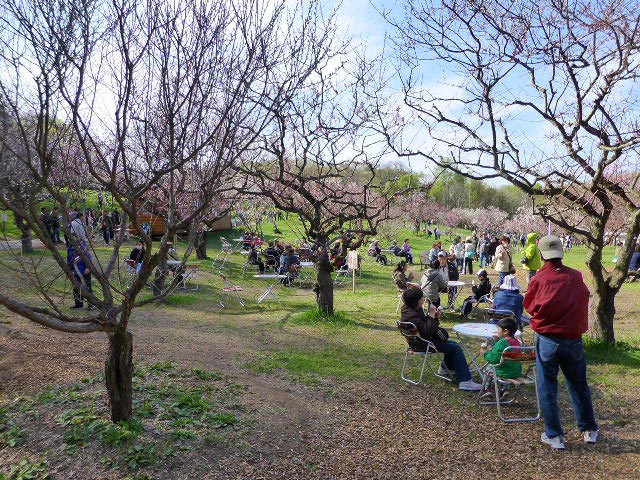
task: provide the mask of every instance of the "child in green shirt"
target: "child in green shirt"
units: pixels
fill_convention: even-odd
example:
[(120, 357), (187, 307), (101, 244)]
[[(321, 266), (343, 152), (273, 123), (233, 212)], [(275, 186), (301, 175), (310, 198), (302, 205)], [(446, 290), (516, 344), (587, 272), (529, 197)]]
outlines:
[[(518, 327), (516, 322), (510, 318), (503, 318), (497, 323), (498, 329), (497, 334), (500, 339), (495, 344), (491, 351), (484, 343), (481, 349), (481, 353), (483, 353), (485, 360), (492, 364), (496, 364), (500, 363), (501, 357), (504, 350), (511, 346), (517, 347), (521, 346), (521, 342), (514, 337)], [(506, 362), (496, 368), (496, 372), (499, 377), (506, 378), (516, 378), (522, 375), (522, 366), (520, 362)]]

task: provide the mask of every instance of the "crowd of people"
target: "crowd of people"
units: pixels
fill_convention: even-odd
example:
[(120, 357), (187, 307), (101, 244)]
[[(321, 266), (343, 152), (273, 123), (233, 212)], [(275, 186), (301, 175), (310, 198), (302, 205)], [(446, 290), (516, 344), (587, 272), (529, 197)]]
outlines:
[[(591, 395), (587, 380), (582, 334), (586, 333), (589, 292), (579, 271), (566, 266), (561, 262), (567, 245), (564, 239), (549, 235), (539, 239), (536, 233), (519, 238), (521, 262), (527, 273), (528, 291), (523, 295), (513, 267), (514, 252), (510, 235), (502, 235), (494, 252), (481, 246), (479, 254), (471, 237), (462, 242), (458, 236), (446, 253), (440, 241), (436, 241), (429, 252), (430, 264), (419, 286), (412, 283), (413, 276), (406, 261), (400, 261), (393, 274), (395, 284), (402, 293), (403, 304), (398, 325), (414, 325), (418, 335), (407, 337), (410, 348), (424, 351), (430, 344), (444, 356), (438, 373), (451, 375), (458, 383), (461, 390), (479, 391), (483, 387), (472, 380), (464, 353), (460, 345), (441, 332), (439, 323), (441, 318), (440, 295), (447, 290), (447, 281), (463, 273), (471, 274), (473, 270), (466, 260), (482, 254), (484, 260), (489, 259), (483, 266), (493, 265), (499, 279), (498, 288), (492, 288), (487, 269), (483, 268), (477, 273), (478, 283), (472, 281), (472, 295), (464, 301), (461, 311), (463, 317), (469, 314), (474, 303), (489, 300), (493, 308), (514, 314), (498, 320), (493, 345), (484, 342), (479, 353), (491, 365), (501, 364), (495, 368), (495, 374), (503, 378), (518, 378), (522, 373), (521, 364), (517, 362), (500, 363), (505, 348), (522, 346), (519, 335), (525, 324), (529, 324), (534, 332), (540, 401), (546, 429), (541, 436), (541, 441), (557, 451), (565, 449), (564, 432), (561, 425), (557, 396), (557, 376), (562, 370), (573, 404), (577, 423), (585, 443), (596, 443), (599, 437), (599, 427), (595, 417)], [(500, 401), (506, 401), (509, 391), (497, 392)], [(492, 397), (497, 394), (489, 390), (482, 395)], [(495, 241), (484, 237), (479, 244)], [(635, 252), (640, 262), (640, 245)]]

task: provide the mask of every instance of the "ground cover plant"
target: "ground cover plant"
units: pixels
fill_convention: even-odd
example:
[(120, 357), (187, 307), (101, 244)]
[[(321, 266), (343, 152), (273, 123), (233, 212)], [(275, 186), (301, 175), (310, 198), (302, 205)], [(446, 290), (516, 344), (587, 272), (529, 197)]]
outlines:
[[(561, 389), (561, 407), (569, 445), (564, 454), (552, 454), (538, 441), (542, 424), (507, 426), (498, 422), (494, 408), (478, 406), (473, 395), (460, 393), (455, 386), (427, 376), (426, 385), (413, 388), (399, 379), (405, 344), (395, 328), (396, 289), (391, 280), (392, 266), (384, 267), (365, 257), (362, 275), (356, 278), (356, 293), (345, 287), (336, 288), (336, 315), (327, 317), (314, 310), (313, 292), (307, 287), (278, 287), (282, 302), (255, 303), (265, 284), (241, 272), (245, 257), (234, 253), (225, 272), (245, 289), (240, 293), (248, 307), (230, 301), (224, 309), (219, 304), (222, 284), (207, 262), (201, 262), (201, 289), (195, 292), (178, 291), (168, 302), (141, 308), (132, 319), (132, 328), (137, 338), (135, 385), (143, 381), (146, 391), (134, 390), (134, 421), (102, 431), (107, 419), (104, 396), (98, 399), (103, 344), (91, 335), (79, 342), (75, 337), (38, 328), (4, 310), (0, 328), (0, 401), (4, 410), (0, 438), (0, 472), (67, 478), (73, 471), (77, 478), (284, 478), (403, 478), (420, 475), (427, 469), (436, 478), (459, 478), (476, 469), (479, 461), (490, 479), (504, 470), (504, 460), (494, 452), (496, 443), (510, 445), (510, 462), (522, 478), (634, 478), (638, 476), (640, 433), (637, 404), (640, 370), (638, 283), (625, 284), (618, 298), (616, 325), (619, 343), (613, 348), (587, 339), (588, 373), (604, 438), (592, 447), (581, 444), (565, 390)], [(237, 423), (218, 428), (203, 418), (206, 402), (222, 423), (235, 419)], [(585, 259), (582, 246), (567, 253), (566, 264), (580, 268)], [(408, 233), (416, 253), (430, 247), (433, 239)], [(279, 222), (280, 238), (295, 240), (292, 219)], [(210, 236), (211, 254), (219, 252), (218, 237), (236, 238), (238, 230)], [(230, 388), (229, 397), (205, 390), (207, 386)], [(461, 319), (454, 313), (446, 315), (445, 326), (450, 328)], [(21, 281), (10, 272), (0, 278), (3, 285)], [(421, 469), (414, 469), (416, 454), (422, 459)], [(271, 227), (265, 224), (265, 234), (273, 239)], [(23, 397), (40, 400), (36, 407)], [(36, 421), (29, 409), (40, 412)]]
[[(17, 479), (56, 477), (54, 465), (62, 461), (71, 467), (94, 456), (96, 460), (82, 478), (123, 478), (128, 475), (138, 478), (151, 478), (158, 469), (178, 469), (199, 451), (213, 445), (221, 452), (228, 448), (237, 448), (242, 442), (242, 435), (250, 426), (250, 416), (237, 401), (238, 395), (245, 387), (229, 381), (219, 374), (201, 369), (182, 369), (170, 361), (138, 365), (134, 373), (135, 413), (130, 419), (115, 424), (109, 421), (103, 394), (99, 387), (103, 379), (99, 376), (64, 386), (47, 388), (32, 396), (20, 396), (0, 410), (0, 448), (13, 450), (3, 452), (7, 461), (0, 471), (0, 478)], [(10, 461), (26, 457), (14, 464)]]

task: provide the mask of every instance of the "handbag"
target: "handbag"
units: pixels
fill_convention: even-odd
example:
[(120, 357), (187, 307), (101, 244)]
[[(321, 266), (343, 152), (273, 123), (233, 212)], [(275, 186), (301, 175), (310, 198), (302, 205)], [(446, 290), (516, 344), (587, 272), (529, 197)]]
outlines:
[(435, 342), (442, 343), (448, 340), (449, 339), (449, 335), (447, 330), (441, 327), (438, 327), (435, 334), (433, 338)]
[(516, 270), (512, 262), (512, 258), (510, 254), (505, 250), (509, 258), (508, 273), (514, 275), (512, 274), (516, 274)]

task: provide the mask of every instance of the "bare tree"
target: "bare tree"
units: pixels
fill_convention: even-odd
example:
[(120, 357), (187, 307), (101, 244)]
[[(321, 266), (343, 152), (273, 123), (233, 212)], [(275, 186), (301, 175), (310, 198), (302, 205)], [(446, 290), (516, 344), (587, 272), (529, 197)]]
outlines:
[[(335, 54), (322, 64), (296, 96), (271, 108), (276, 121), (274, 129), (264, 135), (260, 151), (234, 167), (251, 179), (239, 189), (243, 192), (268, 197), (279, 210), (296, 214), (301, 221), (300, 237), (313, 242), (318, 249), (316, 293), (318, 306), (321, 311), (330, 314), (334, 312), (332, 268), (328, 247), (335, 236), (343, 238), (341, 256), (345, 256), (348, 248), (357, 248), (366, 235), (375, 234), (378, 224), (389, 217), (389, 202), (414, 187), (409, 182), (405, 188), (397, 188), (393, 181), (382, 182), (376, 174), (387, 152), (385, 142), (375, 138), (369, 127), (372, 97), (365, 94), (378, 81), (366, 62), (351, 64), (343, 54)], [(349, 233), (359, 235), (355, 239)]]
[[(615, 296), (624, 282), (634, 243), (640, 231), (639, 100), (637, 88), (639, 61), (640, 18), (636, 2), (624, 0), (561, 0), (504, 2), (497, 0), (446, 0), (432, 4), (407, 0), (403, 19), (383, 11), (396, 33), (396, 53), (402, 62), (401, 77), (407, 115), (404, 122), (383, 121), (382, 131), (401, 155), (417, 155), (473, 179), (503, 178), (536, 199), (537, 213), (563, 230), (581, 236), (588, 248), (587, 264), (595, 284), (591, 327), (592, 333), (609, 343), (614, 343)], [(627, 242), (618, 263), (612, 270), (605, 268), (601, 253), (610, 224), (617, 210), (624, 212)], [(430, 139), (421, 145), (406, 143), (407, 127), (413, 122), (430, 134)], [(447, 79), (426, 85), (423, 74), (428, 68), (449, 71)]]
[[(314, 1), (285, 8), (285, 2), (212, 2), (193, 0), (178, 3), (129, 1), (119, 2), (79, 1), (25, 2), (9, 0), (0, 7), (0, 62), (5, 73), (0, 78), (0, 93), (4, 110), (3, 123), (15, 133), (10, 142), (3, 135), (2, 160), (29, 172), (25, 203), (19, 203), (5, 187), (0, 192), (0, 202), (40, 238), (50, 255), (42, 260), (47, 266), (17, 257), (2, 267), (15, 270), (31, 289), (0, 291), (0, 305), (46, 327), (70, 333), (106, 332), (110, 349), (104, 365), (113, 421), (129, 418), (132, 402), (132, 336), (127, 327), (134, 308), (165, 297), (178, 285), (179, 277), (168, 280), (163, 275), (170, 240), (178, 231), (191, 229), (185, 262), (193, 247), (197, 225), (206, 220), (232, 183), (227, 175), (230, 166), (252, 147), (272, 120), (271, 106), (291, 97), (325, 55), (326, 26)], [(123, 225), (108, 251), (98, 250), (74, 220), (74, 198), (84, 195), (85, 178), (110, 196), (123, 213)], [(94, 289), (75, 274), (73, 267), (50, 239), (36, 209), (45, 195), (62, 208), (67, 240), (93, 277)], [(143, 266), (132, 284), (120, 282), (120, 253), (128, 225), (146, 244)], [(157, 251), (153, 252), (151, 236), (144, 232), (139, 213), (152, 202), (164, 204), (167, 229)], [(94, 309), (83, 314), (65, 312), (61, 299), (63, 279), (70, 281)], [(154, 272), (158, 272), (153, 296), (140, 300), (138, 296)]]

